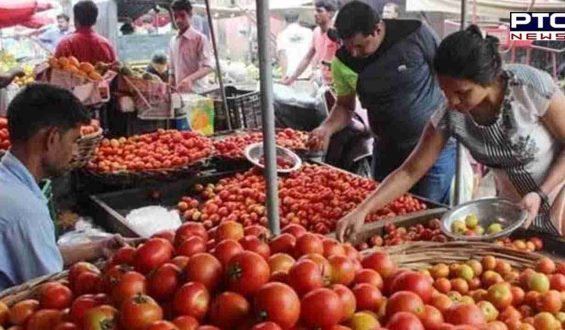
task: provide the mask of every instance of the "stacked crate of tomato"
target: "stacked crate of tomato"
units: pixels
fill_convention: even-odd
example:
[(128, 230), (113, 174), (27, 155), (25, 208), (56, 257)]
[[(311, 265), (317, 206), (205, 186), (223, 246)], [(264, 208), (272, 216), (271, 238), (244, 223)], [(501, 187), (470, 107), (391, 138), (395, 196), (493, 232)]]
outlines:
[(0, 117), (0, 153), (7, 151), (10, 147), (10, 142), (8, 128), (8, 123), (6, 118), (2, 117)]

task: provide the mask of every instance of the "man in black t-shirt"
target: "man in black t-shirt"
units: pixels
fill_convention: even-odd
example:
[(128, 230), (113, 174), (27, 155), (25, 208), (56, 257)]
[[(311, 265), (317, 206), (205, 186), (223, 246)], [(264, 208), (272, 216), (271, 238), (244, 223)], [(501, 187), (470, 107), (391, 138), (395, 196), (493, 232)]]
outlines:
[[(363, 107), (367, 109), (371, 129), (377, 136), (374, 151), (373, 174), (376, 180), (382, 180), (404, 162), (415, 147), (432, 113), (443, 105), (444, 100), (438, 84), (432, 72), (431, 65), (437, 45), (437, 40), (430, 28), (417, 20), (382, 20), (373, 8), (361, 1), (353, 1), (344, 6), (338, 14), (335, 25), (343, 45), (335, 56), (344, 64), (358, 74), (357, 87), (357, 95)], [(455, 145), (452, 141), (446, 148), (436, 163), (413, 190), (416, 194), (440, 202), (448, 202), (451, 183), (455, 169)], [(311, 133), (314, 147), (321, 148), (327, 145), (331, 135), (343, 128), (351, 119), (352, 113), (338, 107), (321, 126)]]

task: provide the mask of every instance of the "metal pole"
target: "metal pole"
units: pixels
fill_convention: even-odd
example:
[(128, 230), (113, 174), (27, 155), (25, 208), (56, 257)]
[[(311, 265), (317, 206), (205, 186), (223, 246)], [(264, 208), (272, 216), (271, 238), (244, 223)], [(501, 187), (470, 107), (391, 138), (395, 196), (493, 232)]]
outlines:
[[(455, 183), (454, 200), (451, 204), (457, 205), (461, 203), (462, 193), (462, 177), (463, 161), (464, 151), (463, 147), (461, 143), (457, 142), (456, 151), (456, 160)], [(466, 0), (461, 0), (461, 9), (460, 30), (464, 30), (466, 23)]]
[(273, 83), (272, 74), (270, 45), (269, 41), (270, 25), (269, 0), (256, 0), (257, 16), (258, 47), (260, 71), (260, 82), (262, 115), (263, 139), (265, 162), (265, 174), (267, 185), (267, 215), (271, 232), (275, 235), (280, 234), (279, 215), (278, 210), (279, 206), (278, 193), (278, 185), (276, 167), (276, 151), (273, 98)]
[(232, 128), (231, 123), (231, 119), (228, 112), (227, 105), (227, 101), (226, 92), (224, 87), (222, 73), (220, 64), (218, 51), (217, 44), (215, 36), (215, 33), (212, 21), (212, 17), (209, 2), (209, 0), (205, 0), (206, 10), (207, 14), (210, 33), (214, 54), (216, 65), (216, 71), (220, 87), (220, 91), (222, 99), (222, 104), (223, 110), (227, 120), (228, 129), (231, 130)]

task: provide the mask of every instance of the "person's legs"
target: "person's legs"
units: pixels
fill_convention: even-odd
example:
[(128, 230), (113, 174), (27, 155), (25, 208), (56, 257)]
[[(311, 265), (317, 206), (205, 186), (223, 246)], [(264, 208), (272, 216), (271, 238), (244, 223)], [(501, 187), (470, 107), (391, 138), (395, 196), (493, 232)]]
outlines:
[(442, 152), (437, 160), (430, 170), (426, 174), (413, 188), (411, 192), (417, 195), (431, 200), (438, 203), (449, 205), (449, 200), (451, 184), (456, 168), (456, 149), (455, 145), (448, 145)]

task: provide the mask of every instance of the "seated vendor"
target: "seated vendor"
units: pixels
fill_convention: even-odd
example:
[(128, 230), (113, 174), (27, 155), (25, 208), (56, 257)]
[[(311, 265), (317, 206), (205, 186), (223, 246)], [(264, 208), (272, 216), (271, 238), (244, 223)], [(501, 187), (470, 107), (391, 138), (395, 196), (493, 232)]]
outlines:
[(154, 75), (160, 78), (164, 82), (168, 82), (169, 71), (168, 68), (168, 62), (167, 55), (161, 52), (158, 52), (153, 54), (150, 65), (149, 63), (145, 70), (145, 71)]
[(54, 223), (50, 216), (46, 198), (42, 193), (38, 183), (45, 179), (63, 174), (71, 161), (80, 133), (81, 125), (90, 123), (90, 116), (82, 104), (71, 92), (51, 85), (41, 84), (32, 84), (21, 90), (10, 103), (7, 115), (11, 145), (11, 149), (0, 159), (0, 290), (13, 286), (37, 277), (62, 271), (63, 266), (84, 260), (93, 260), (101, 256), (122, 239), (118, 236), (91, 243), (68, 246), (58, 246), (56, 242)]

